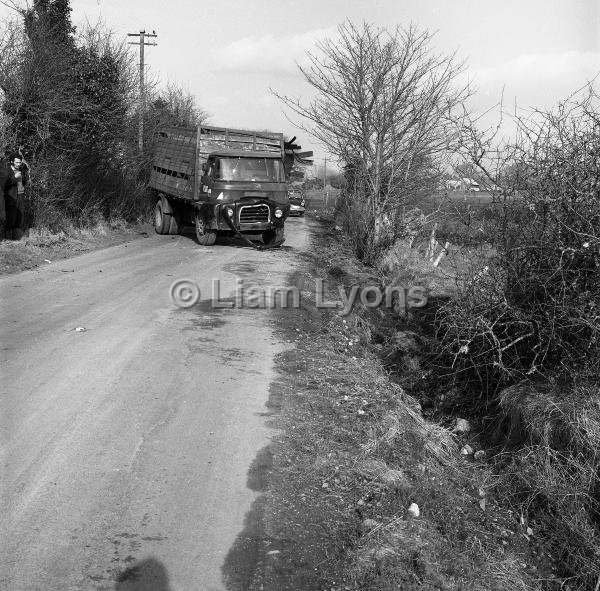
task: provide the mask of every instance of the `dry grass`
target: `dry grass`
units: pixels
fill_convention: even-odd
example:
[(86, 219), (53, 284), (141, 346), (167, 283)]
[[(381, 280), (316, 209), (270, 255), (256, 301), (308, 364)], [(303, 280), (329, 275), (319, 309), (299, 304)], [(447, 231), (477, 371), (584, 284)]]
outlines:
[[(481, 388), (467, 391), (447, 388), (435, 399), (435, 417), (450, 422), (445, 412), (486, 412), (486, 417), (470, 417), (488, 425), (493, 418), (498, 426), (491, 438), (489, 429), (482, 439), (485, 443), (495, 445), (498, 452), (492, 465), (496, 473), (494, 484), (501, 503), (512, 507), (534, 530), (536, 556), (540, 563), (553, 564), (555, 579), (550, 579), (550, 570), (540, 579), (547, 587), (551, 580), (560, 581), (561, 589), (597, 591), (596, 585), (600, 579), (600, 413), (600, 391), (592, 378), (586, 384), (573, 386), (572, 382), (554, 383), (539, 381), (535, 383), (523, 382), (500, 391), (496, 398), (485, 397)], [(407, 244), (399, 244), (382, 261), (388, 277), (406, 276), (439, 291), (452, 286), (439, 278), (438, 271), (430, 268), (423, 257), (409, 249)], [(460, 326), (461, 314), (471, 319), (476, 313), (468, 307), (471, 300), (462, 298), (445, 307), (452, 314), (451, 320)], [(406, 376), (407, 354), (391, 359), (402, 374), (399, 380), (406, 384), (411, 382)], [(421, 389), (431, 388), (434, 382), (452, 380), (445, 370), (443, 375), (434, 372)], [(486, 275), (479, 282), (493, 281), (493, 277)], [(462, 275), (470, 271), (468, 258)], [(424, 403), (430, 393), (422, 391)]]
[(462, 546), (449, 547), (448, 537), (439, 535), (439, 531), (431, 521), (426, 519), (409, 519), (399, 518), (373, 531), (362, 539), (356, 552), (356, 572), (363, 581), (361, 589), (400, 589), (408, 591), (436, 590), (443, 589), (448, 591), (489, 589), (498, 590), (524, 591), (536, 588), (522, 576), (522, 567), (515, 556), (497, 552), (495, 548), (485, 548), (477, 538)]
[[(265, 533), (270, 547), (280, 551), (276, 562), (266, 559), (262, 573), (250, 588), (269, 591), (293, 589), (377, 590), (400, 589), (435, 589), (468, 590), (541, 589), (535, 580), (528, 544), (517, 517), (496, 503), (494, 477), (484, 464), (467, 461), (458, 454), (462, 442), (445, 429), (424, 419), (417, 401), (391, 380), (380, 359), (381, 348), (373, 341), (385, 333), (392, 319), (358, 308), (346, 318), (321, 310), (305, 300), (301, 311), (282, 310), (277, 325), (286, 339), (293, 335), (296, 347), (278, 359), (282, 377), (271, 396), (272, 406), (279, 411), (275, 423), (282, 431), (274, 449), (274, 468), (268, 495)], [(338, 285), (372, 280), (373, 270), (362, 266), (332, 236), (319, 237), (314, 253), (294, 280), (301, 286), (317, 277), (328, 276), (328, 290), (336, 291)], [(407, 511), (411, 503), (418, 503), (422, 516), (412, 520)], [(484, 491), (485, 509), (481, 508), (480, 488)]]
[(432, 263), (426, 255), (427, 243), (423, 241), (416, 243), (411, 247), (406, 239), (397, 240), (389, 249), (382, 252), (376, 265), (386, 278), (386, 283), (393, 285), (403, 285), (407, 287), (419, 285), (425, 287), (430, 294), (441, 295), (454, 293), (458, 274), (456, 262), (458, 262), (458, 251), (452, 247), (447, 258), (443, 259), (439, 267), (434, 268)]
[(506, 491), (540, 529), (561, 570), (560, 574), (569, 580), (569, 589), (593, 589), (600, 576), (600, 531), (599, 527), (600, 505), (600, 391), (598, 387), (582, 385), (568, 389), (557, 386), (522, 383), (503, 391), (499, 398), (503, 439), (516, 446), (511, 452), (508, 466), (504, 469), (503, 484)]
[(13, 273), (42, 266), (50, 261), (58, 260), (70, 257), (77, 254), (123, 242), (149, 231), (148, 225), (141, 222), (133, 225), (127, 223), (123, 220), (116, 220), (109, 222), (98, 220), (89, 226), (79, 227), (71, 224), (59, 231), (53, 231), (46, 227), (31, 228), (25, 237), (17, 241), (5, 240), (0, 242), (0, 274), (6, 274)]

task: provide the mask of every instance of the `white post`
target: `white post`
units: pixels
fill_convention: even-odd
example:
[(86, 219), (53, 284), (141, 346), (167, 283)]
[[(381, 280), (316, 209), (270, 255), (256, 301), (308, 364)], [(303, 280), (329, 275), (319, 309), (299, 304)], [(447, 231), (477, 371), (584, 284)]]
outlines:
[(448, 255), (448, 251), (450, 244), (449, 242), (446, 242), (444, 246), (433, 263), (433, 266), (436, 267), (438, 266), (442, 259), (447, 253)]
[(430, 237), (429, 245), (426, 256), (432, 261), (434, 256), (436, 240), (435, 238), (437, 226), (437, 223), (433, 226)]

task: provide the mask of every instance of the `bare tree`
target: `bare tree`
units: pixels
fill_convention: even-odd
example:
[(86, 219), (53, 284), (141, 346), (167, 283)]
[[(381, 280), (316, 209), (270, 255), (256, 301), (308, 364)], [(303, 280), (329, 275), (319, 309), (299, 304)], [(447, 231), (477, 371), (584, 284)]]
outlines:
[(316, 99), (305, 105), (298, 99), (275, 93), (292, 112), (302, 117), (304, 128), (320, 141), (336, 157), (347, 172), (346, 206), (349, 229), (357, 231), (356, 243), (367, 247), (358, 254), (369, 259), (380, 243), (379, 222), (383, 216), (394, 214), (408, 192), (415, 190), (434, 169), (436, 158), (450, 147), (453, 137), (450, 113), (468, 97), (468, 89), (458, 83), (462, 67), (453, 56), (437, 55), (430, 50), (431, 34), (411, 26), (407, 29), (397, 28), (392, 32), (365, 23), (359, 27), (347, 21), (338, 27), (338, 38), (325, 40), (317, 44), (317, 53), (309, 53), (310, 65), (300, 69), (305, 79), (317, 92)]

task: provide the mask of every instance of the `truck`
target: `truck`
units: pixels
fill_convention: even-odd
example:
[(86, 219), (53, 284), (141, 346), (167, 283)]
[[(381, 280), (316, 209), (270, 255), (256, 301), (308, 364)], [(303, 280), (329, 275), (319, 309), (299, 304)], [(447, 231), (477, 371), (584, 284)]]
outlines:
[(272, 248), (284, 243), (284, 226), (290, 210), (286, 179), (295, 161), (310, 163), (311, 152), (298, 153), (300, 146), (294, 144), (295, 137), (286, 142), (282, 133), (242, 130), (200, 125), (195, 127), (181, 127), (167, 126), (160, 128), (156, 138), (149, 186), (155, 200), (154, 217), (155, 231), (160, 234), (179, 234), (185, 225), (194, 225), (198, 244), (210, 246), (214, 244), (218, 235), (236, 235), (257, 248)]

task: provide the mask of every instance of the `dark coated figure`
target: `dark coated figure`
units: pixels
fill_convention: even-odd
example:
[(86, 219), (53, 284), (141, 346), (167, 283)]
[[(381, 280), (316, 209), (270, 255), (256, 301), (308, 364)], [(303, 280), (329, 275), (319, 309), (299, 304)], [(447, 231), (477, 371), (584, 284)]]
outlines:
[(11, 153), (8, 159), (8, 178), (2, 185), (2, 175), (0, 175), (0, 186), (4, 187), (5, 230), (5, 237), (14, 240), (19, 240), (23, 233), (25, 202), (25, 188), (29, 180), (29, 167), (23, 159), (21, 153)]
[(0, 240), (6, 238), (6, 194), (9, 188), (9, 180), (12, 176), (11, 169), (6, 160), (0, 157)]

